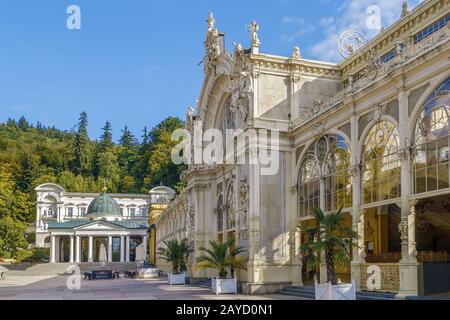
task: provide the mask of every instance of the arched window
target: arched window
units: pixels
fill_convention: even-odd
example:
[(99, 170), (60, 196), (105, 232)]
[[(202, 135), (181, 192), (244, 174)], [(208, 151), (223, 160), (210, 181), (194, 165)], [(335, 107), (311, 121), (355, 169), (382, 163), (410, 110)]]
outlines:
[(416, 122), (415, 127), (413, 141), (414, 145), (413, 154), (412, 175), (414, 183), (414, 193), (417, 194), (449, 188), (450, 179), (449, 174), (450, 120), (449, 99), (450, 101), (450, 78), (448, 78), (427, 100)]
[(363, 163), (363, 200), (365, 204), (392, 199), (400, 197), (400, 161), (398, 153), (399, 147), (399, 134), (395, 125), (388, 121), (381, 121), (375, 125), (369, 132), (364, 142)]
[(299, 207), (300, 217), (305, 217), (310, 216), (314, 208), (320, 208), (320, 172), (319, 163), (316, 159), (314, 154), (308, 154), (305, 159), (300, 171), (299, 198)]
[(342, 137), (337, 136), (328, 140), (329, 146), (324, 158), (324, 168), (326, 200), (326, 211), (335, 211), (341, 208), (348, 208), (352, 207), (352, 191), (351, 176), (349, 172), (351, 161), (351, 157), (348, 145)]
[(351, 182), (349, 173), (350, 157), (350, 151), (348, 146), (343, 137), (335, 135), (325, 136), (316, 141), (308, 150), (303, 161), (300, 171), (299, 182), (299, 207), (300, 217), (305, 217), (310, 216), (314, 208), (320, 208), (321, 201), (321, 197), (324, 197), (325, 211), (332, 211), (337, 210), (342, 207), (347, 208), (351, 207), (352, 203), (351, 190)]

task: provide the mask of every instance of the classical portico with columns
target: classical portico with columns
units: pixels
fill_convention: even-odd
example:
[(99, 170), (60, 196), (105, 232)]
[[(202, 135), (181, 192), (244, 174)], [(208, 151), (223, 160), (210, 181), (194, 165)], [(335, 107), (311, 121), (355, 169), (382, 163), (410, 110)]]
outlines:
[(50, 248), (50, 263), (85, 263), (100, 262), (100, 248), (104, 246), (106, 253), (106, 262), (135, 262), (137, 258), (137, 247), (144, 244), (144, 262), (154, 260), (154, 254), (155, 232), (151, 233), (154, 218), (152, 209), (155, 205), (160, 206), (168, 202), (175, 194), (172, 189), (161, 186), (153, 189), (147, 194), (108, 194), (76, 193), (66, 192), (63, 187), (50, 183), (37, 186), (36, 246)]
[(50, 263), (69, 262), (73, 262), (77, 263), (86, 262), (99, 262), (99, 249), (101, 244), (104, 244), (107, 252), (107, 262), (126, 262), (135, 261), (135, 253), (131, 250), (143, 243), (147, 243), (147, 227), (140, 225), (123, 224), (118, 222), (96, 221), (92, 221), (83, 223), (79, 222), (73, 223), (49, 224), (50, 239), (51, 243), (50, 250)]
[[(47, 229), (50, 235), (50, 263), (69, 262), (125, 262), (136, 261), (136, 247), (144, 243), (144, 258), (143, 262), (147, 261), (147, 246), (148, 240), (147, 236), (149, 228), (148, 223), (140, 223), (130, 220), (123, 220), (122, 214), (119, 206), (115, 200), (106, 194), (101, 194), (93, 200), (87, 209), (87, 215), (81, 219), (62, 222), (47, 222)], [(102, 244), (106, 250), (106, 261), (100, 261), (100, 249)]]
[[(255, 21), (250, 24), (250, 49), (236, 43), (233, 53), (225, 49), (223, 33), (216, 28), (215, 19), (210, 16), (205, 45), (204, 80), (196, 111), (187, 113), (186, 129), (191, 130), (201, 120), (203, 133), (210, 129), (240, 129), (234, 140), (251, 131), (270, 130), (279, 132), (280, 142), (276, 148), (268, 148), (279, 155), (279, 169), (275, 175), (265, 175), (261, 164), (191, 164), (182, 177), (187, 185), (185, 192), (161, 216), (157, 224), (160, 239), (189, 237), (194, 250), (190, 262), (192, 267), (201, 247), (207, 247), (210, 240), (236, 239), (237, 244), (246, 249), (247, 269), (236, 273), (244, 292), (251, 294), (274, 292), (286, 286), (312, 285), (315, 275), (322, 282), (327, 282), (324, 264), (314, 272), (307, 270), (299, 248), (306, 237), (297, 226), (316, 224), (311, 211), (317, 207), (328, 213), (343, 209), (346, 225), (359, 233), (359, 246), (353, 250), (349, 264), (338, 268), (339, 278), (344, 282), (356, 281), (357, 290), (395, 293), (400, 296), (426, 295), (450, 291), (450, 173), (449, 169), (450, 131), (450, 54), (449, 35), (450, 5), (448, 0), (425, 0), (412, 11), (404, 5), (402, 14), (396, 22), (338, 64), (304, 59), (299, 48), (294, 48), (291, 56), (278, 56), (262, 53), (264, 41), (258, 37), (259, 26)], [(214, 270), (200, 271), (190, 268), (190, 275), (194, 277), (215, 276)], [(253, 142), (245, 145), (249, 153)], [(191, 221), (189, 229), (183, 221)]]

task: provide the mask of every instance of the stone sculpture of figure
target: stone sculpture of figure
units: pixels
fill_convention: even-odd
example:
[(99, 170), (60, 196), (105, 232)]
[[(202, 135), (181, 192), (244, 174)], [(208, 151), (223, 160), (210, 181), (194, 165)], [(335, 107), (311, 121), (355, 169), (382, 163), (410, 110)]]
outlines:
[(243, 54), (244, 52), (244, 51), (243, 47), (241, 43), (238, 43), (234, 42), (235, 52), (238, 54)]
[(207, 20), (208, 26), (208, 31), (212, 31), (215, 27), (215, 21), (214, 14), (210, 11), (209, 10), (209, 15)]
[(194, 126), (194, 114), (195, 112), (193, 107), (188, 107), (188, 109), (186, 113), (186, 119), (185, 128), (188, 130), (192, 130)]
[(406, 16), (409, 12), (409, 6), (407, 1), (403, 1), (402, 8), (402, 12), (401, 17), (402, 17)]
[(252, 21), (250, 25), (248, 25), (248, 30), (251, 34), (252, 47), (259, 47), (260, 43), (259, 36), (258, 37), (259, 26), (256, 21)]
[(188, 122), (192, 122), (194, 117), (194, 112), (195, 112), (193, 107), (189, 106), (191, 107), (188, 107), (188, 109), (186, 113), (186, 121)]
[(299, 47), (294, 47), (292, 57), (294, 59), (301, 59), (301, 52)]

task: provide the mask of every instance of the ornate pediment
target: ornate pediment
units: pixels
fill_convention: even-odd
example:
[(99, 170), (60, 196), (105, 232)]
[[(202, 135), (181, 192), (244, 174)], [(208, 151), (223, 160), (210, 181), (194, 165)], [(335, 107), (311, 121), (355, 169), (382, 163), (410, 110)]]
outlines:
[(94, 222), (75, 228), (75, 229), (80, 231), (85, 230), (99, 230), (104, 231), (113, 230), (124, 229), (124, 228), (119, 226), (113, 225), (109, 223), (106, 221), (92, 221)]

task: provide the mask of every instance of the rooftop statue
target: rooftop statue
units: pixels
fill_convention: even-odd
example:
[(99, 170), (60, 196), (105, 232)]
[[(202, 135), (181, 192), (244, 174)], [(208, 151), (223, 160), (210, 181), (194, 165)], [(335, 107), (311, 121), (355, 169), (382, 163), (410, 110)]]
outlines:
[(214, 14), (210, 11), (209, 10), (209, 15), (207, 20), (208, 26), (208, 31), (213, 31), (213, 30), (215, 27), (215, 21), (216, 23), (214, 16)]
[(408, 13), (409, 15), (409, 6), (407, 1), (403, 1), (402, 8), (402, 12), (401, 16), (402, 18), (406, 16)]
[(252, 47), (259, 47), (260, 43), (259, 36), (258, 37), (259, 26), (257, 22), (256, 21), (252, 21), (250, 25), (246, 26), (248, 27), (248, 31), (251, 33), (251, 37)]
[(186, 114), (186, 121), (188, 122), (192, 122), (194, 119), (194, 112), (195, 112), (193, 107), (189, 106), (187, 111)]
[(301, 52), (299, 47), (294, 47), (292, 55), (293, 60), (294, 59), (301, 59)]

